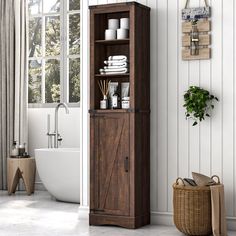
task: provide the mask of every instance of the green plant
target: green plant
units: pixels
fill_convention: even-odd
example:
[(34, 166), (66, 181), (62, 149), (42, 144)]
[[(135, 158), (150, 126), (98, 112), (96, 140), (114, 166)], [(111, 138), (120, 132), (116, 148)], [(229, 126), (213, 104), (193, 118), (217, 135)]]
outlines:
[(188, 90), (184, 95), (184, 100), (185, 102), (183, 106), (186, 108), (185, 116), (186, 114), (186, 119), (193, 119), (194, 121), (193, 126), (197, 125), (199, 120), (200, 122), (205, 119), (205, 117), (210, 117), (210, 110), (215, 108), (214, 107), (213, 103), (215, 99), (215, 101), (219, 101), (218, 98), (213, 95), (211, 95), (208, 91), (196, 86), (190, 86)]

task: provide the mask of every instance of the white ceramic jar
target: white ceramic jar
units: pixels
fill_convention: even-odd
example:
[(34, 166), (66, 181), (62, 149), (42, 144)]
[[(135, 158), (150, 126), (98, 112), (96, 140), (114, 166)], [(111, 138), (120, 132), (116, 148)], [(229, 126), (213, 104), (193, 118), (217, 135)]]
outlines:
[(129, 31), (130, 30), (126, 29), (120, 28), (122, 29), (117, 29), (117, 39), (127, 39), (129, 36)]
[(116, 30), (112, 29), (107, 29), (105, 32), (105, 40), (112, 40), (116, 39)]
[(126, 97), (122, 98), (122, 109), (129, 109), (130, 107), (130, 97)]
[(108, 29), (110, 29), (117, 30), (119, 27), (119, 19), (109, 19), (108, 22)]
[(129, 29), (129, 18), (121, 18), (120, 21), (120, 28), (123, 29)]

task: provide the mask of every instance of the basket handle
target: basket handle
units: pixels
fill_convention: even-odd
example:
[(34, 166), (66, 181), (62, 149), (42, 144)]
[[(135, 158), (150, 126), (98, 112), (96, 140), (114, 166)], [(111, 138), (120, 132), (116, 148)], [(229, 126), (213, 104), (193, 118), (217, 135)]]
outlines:
[(215, 175), (214, 175), (210, 178), (212, 179), (217, 178), (218, 181), (217, 184), (220, 184), (220, 180), (219, 176)]
[[(189, 1), (191, 0), (186, 0), (185, 7), (186, 10), (188, 6), (189, 5)], [(208, 8), (208, 5), (207, 0), (204, 0), (206, 8), (207, 6)]]
[(180, 185), (178, 183), (178, 179), (179, 181), (180, 179), (185, 187), (185, 184), (182, 178), (178, 177), (176, 180), (176, 185)]

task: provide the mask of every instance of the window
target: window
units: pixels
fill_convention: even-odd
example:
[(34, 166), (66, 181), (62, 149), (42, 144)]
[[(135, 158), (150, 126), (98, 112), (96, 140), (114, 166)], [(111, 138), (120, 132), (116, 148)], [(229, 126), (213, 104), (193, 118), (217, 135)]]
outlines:
[(80, 0), (29, 0), (29, 42), (28, 65), (29, 72), (28, 75), (28, 103), (30, 104), (44, 106), (41, 104), (48, 104), (60, 102), (73, 103), (78, 103), (80, 100)]

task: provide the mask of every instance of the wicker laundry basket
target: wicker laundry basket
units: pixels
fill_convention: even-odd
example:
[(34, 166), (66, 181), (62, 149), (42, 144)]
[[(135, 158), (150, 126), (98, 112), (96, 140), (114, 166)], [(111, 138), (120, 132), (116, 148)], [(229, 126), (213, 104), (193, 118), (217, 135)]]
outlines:
[[(196, 187), (181, 185), (178, 184), (179, 177), (173, 187), (173, 195), (174, 217), (174, 222), (178, 230), (187, 235), (211, 235), (212, 231), (211, 214), (211, 196), (210, 187), (204, 186), (205, 187), (194, 186)], [(218, 176), (212, 176), (218, 178), (218, 183), (220, 182)]]

